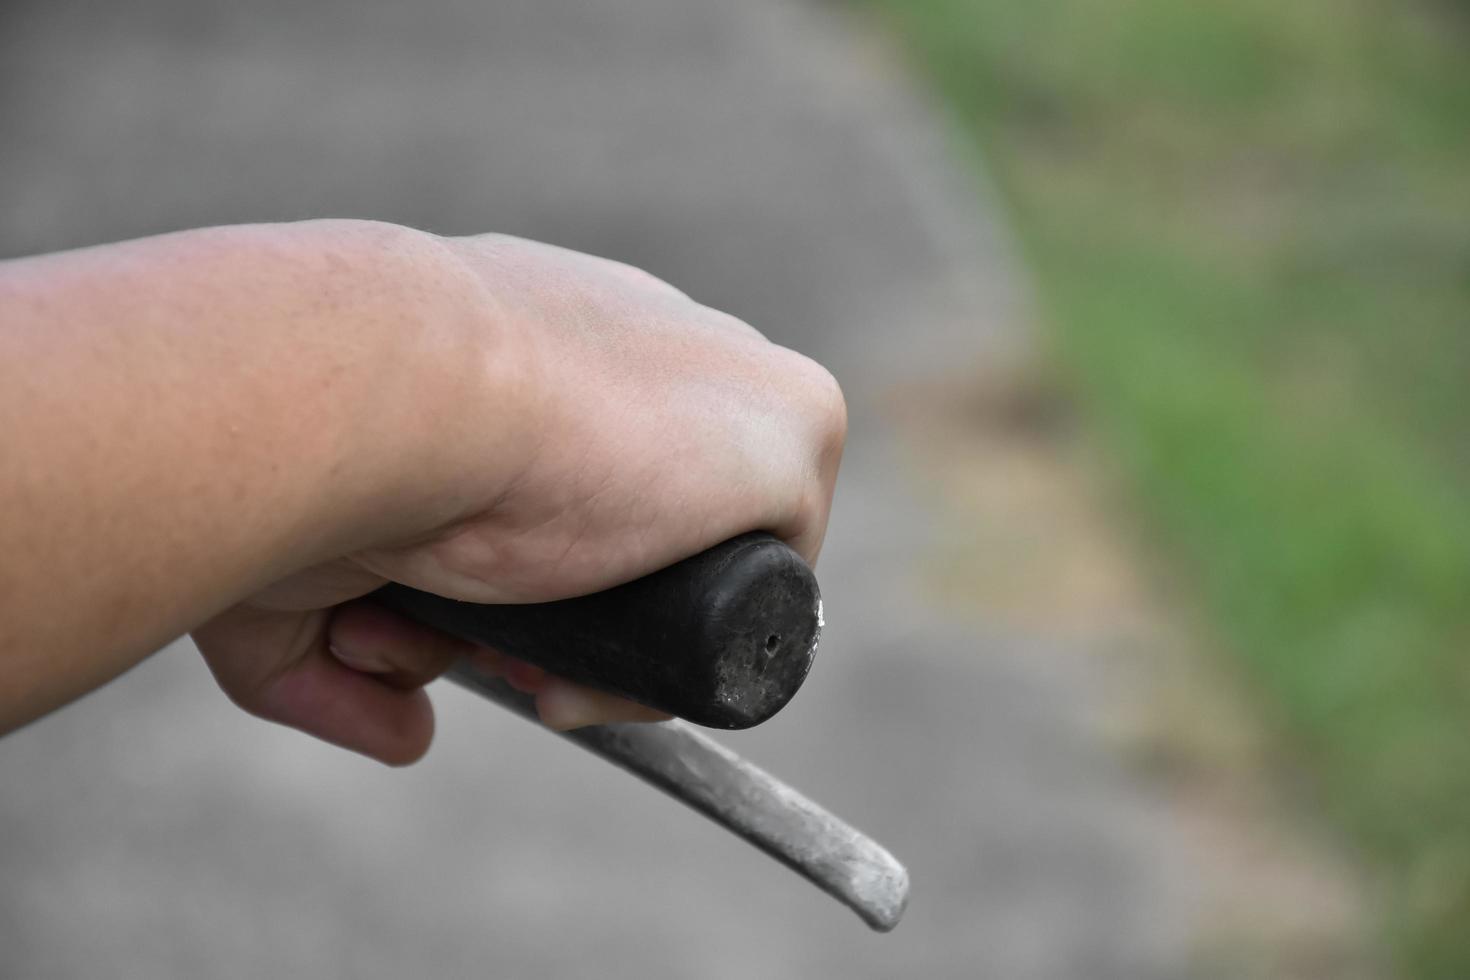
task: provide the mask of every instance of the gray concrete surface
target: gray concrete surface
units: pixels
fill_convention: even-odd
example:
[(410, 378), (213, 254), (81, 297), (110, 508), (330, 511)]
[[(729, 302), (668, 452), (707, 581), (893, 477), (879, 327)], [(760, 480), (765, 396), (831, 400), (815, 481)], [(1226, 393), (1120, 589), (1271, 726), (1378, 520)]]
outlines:
[(428, 760), (409, 771), (389, 771), (235, 712), (184, 641), (102, 691), (0, 743), (0, 977), (876, 977), (1127, 978), (1176, 975), (1186, 949), (1191, 889), (1162, 811), (1095, 740), (1086, 722), (1096, 698), (1085, 671), (1031, 637), (980, 633), (948, 620), (911, 587), (915, 558), (945, 533), (917, 498), (881, 409), (884, 386), (956, 371), (1023, 337), (1004, 241), (951, 164), (930, 111), (832, 8), (766, 0), (328, 2), (160, 0), (112, 5), (40, 0), (0, 6), (0, 255), (17, 255), (207, 223), (333, 215), (376, 217), (453, 233), (500, 229), (636, 262), (832, 366), (854, 410), (851, 442), (822, 571), (830, 625), (816, 672), (794, 707), (764, 728), (726, 740), (881, 838), (912, 867), (916, 896), (899, 931), (880, 937), (779, 866), (557, 739), (449, 689), (439, 691), (440, 737)]

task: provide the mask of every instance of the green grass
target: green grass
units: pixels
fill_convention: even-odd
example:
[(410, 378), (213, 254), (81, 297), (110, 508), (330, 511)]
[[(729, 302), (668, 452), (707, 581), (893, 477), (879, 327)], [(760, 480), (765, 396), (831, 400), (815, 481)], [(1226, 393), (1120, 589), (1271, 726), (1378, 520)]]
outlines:
[(1052, 347), (1135, 489), (1139, 512), (1229, 648), (1242, 657), (1312, 780), (1310, 791), (1379, 875), (1384, 931), (1406, 975), (1470, 977), (1470, 5), (1426, 0), (861, 0), (903, 38), (979, 145), (1005, 194), (1037, 280)]

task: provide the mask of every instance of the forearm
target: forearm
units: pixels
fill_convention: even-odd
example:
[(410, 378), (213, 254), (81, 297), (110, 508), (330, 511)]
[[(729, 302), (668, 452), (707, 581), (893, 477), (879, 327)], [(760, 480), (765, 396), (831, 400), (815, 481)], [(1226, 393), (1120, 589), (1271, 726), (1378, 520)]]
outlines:
[(394, 533), (393, 523), (415, 509), (459, 506), (428, 493), (440, 455), (429, 442), (444, 423), (445, 395), (475, 385), (476, 358), (446, 348), (469, 344), (462, 320), (485, 313), (483, 304), (428, 236), (378, 224), (332, 222), (202, 230), (0, 265), (0, 669), (0, 732), (22, 723), (109, 679), (161, 645), (272, 580)]

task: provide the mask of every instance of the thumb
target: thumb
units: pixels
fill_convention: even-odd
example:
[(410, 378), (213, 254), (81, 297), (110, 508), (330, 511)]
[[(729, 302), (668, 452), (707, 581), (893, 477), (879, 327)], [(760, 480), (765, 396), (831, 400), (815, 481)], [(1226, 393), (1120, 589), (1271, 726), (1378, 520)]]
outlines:
[(393, 766), (407, 765), (422, 757), (432, 740), (434, 721), (432, 706), (425, 692), (415, 686), (408, 690), (382, 678), (356, 670), (334, 657), (328, 647), (329, 609), (304, 613), (266, 611), (239, 605), (194, 631), (194, 639), (221, 688), (237, 705), (255, 716), (288, 726)]

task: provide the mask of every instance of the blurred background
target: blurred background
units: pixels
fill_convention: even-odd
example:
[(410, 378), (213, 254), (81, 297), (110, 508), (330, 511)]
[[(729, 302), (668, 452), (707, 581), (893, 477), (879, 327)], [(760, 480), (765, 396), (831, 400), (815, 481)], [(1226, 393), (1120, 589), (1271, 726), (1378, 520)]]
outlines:
[(456, 691), (437, 691), (441, 734), (425, 763), (393, 773), (235, 712), (184, 640), (87, 700), (0, 741), (0, 976), (1006, 977), (1466, 977), (1470, 963), (1470, 746), (1462, 727), (1470, 692), (1470, 443), (1464, 434), (1470, 364), (1470, 7), (1447, 0), (1053, 0), (620, 0), (425, 0), (421, 2), (0, 2), (0, 258), (214, 223), (330, 216), (378, 218), (454, 234), (496, 229), (638, 264), (831, 366), (852, 404), (852, 434), (821, 574), (829, 615), (820, 666), (789, 712), (727, 742), (871, 832), (911, 865), (916, 895), (904, 925), (880, 938), (776, 865), (570, 746)]
[(1465, 737), (1470, 619), (1470, 143), (1470, 6), (1445, 0), (1185, 3), (1156, 0), (1030, 4), (978, 0), (865, 5), (908, 46), (911, 62), (946, 96), (960, 132), (982, 150), (998, 176), (1038, 284), (1048, 350), (1125, 491), (1129, 517), (1205, 645), (1236, 662), (1257, 719), (1270, 732), (1301, 807), (1325, 824), (1369, 874), (1373, 923), (1406, 976), (1470, 976), (1470, 741)]

